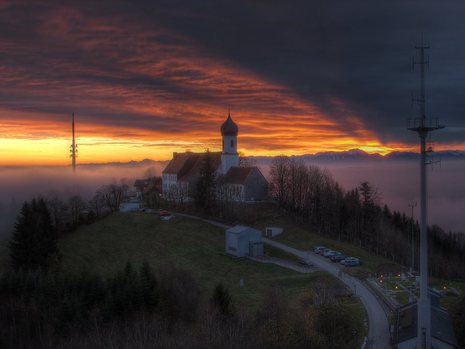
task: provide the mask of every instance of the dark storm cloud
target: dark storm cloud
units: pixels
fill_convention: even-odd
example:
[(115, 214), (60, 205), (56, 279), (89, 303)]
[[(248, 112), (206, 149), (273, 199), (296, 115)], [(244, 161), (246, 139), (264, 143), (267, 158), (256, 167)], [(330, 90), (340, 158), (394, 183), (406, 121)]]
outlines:
[[(352, 126), (353, 115), (362, 120), (364, 126), (384, 142), (414, 143), (417, 139), (405, 130), (405, 120), (417, 114), (410, 106), (410, 94), (417, 89), (419, 77), (411, 72), (411, 58), (422, 31), (431, 44), (431, 69), (427, 77), (429, 102), (428, 108), (432, 116), (440, 116), (450, 128), (437, 134), (437, 138), (451, 144), (463, 142), (465, 134), (462, 114), (465, 106), (461, 93), (465, 87), (465, 47), (461, 44), (464, 25), (465, 5), (459, 1), (330, 1), (177, 1), (65, 1), (58, 6), (51, 2), (22, 1), (6, 3), (0, 16), (0, 36), (4, 53), (0, 60), (2, 69), (14, 72), (2, 82), (0, 102), (8, 108), (18, 110), (33, 108), (41, 112), (64, 113), (78, 101), (86, 104), (81, 111), (86, 119), (104, 125), (126, 125), (175, 132), (179, 129), (172, 109), (152, 112), (157, 117), (147, 120), (147, 110), (131, 110), (131, 118), (126, 118), (128, 111), (120, 107), (138, 101), (142, 105), (155, 96), (170, 104), (179, 103), (180, 95), (185, 102), (224, 103), (225, 95), (217, 92), (221, 82), (188, 65), (163, 65), (157, 70), (149, 63), (160, 56), (167, 63), (174, 57), (190, 58), (189, 45), (201, 47), (209, 56), (228, 61), (233, 65), (255, 73), (266, 81), (288, 89), (338, 122), (356, 137), (360, 132)], [(256, 89), (238, 86), (228, 99), (237, 102), (260, 103), (281, 111), (287, 107), (267, 95), (256, 95)], [(196, 126), (210, 127), (193, 116)], [(100, 86), (96, 92), (87, 92), (94, 85)], [(50, 103), (51, 94), (60, 102)], [(198, 86), (187, 85), (191, 81), (198, 81)], [(109, 86), (115, 89), (104, 95)]]
[[(335, 96), (344, 101), (350, 112), (360, 116), (368, 127), (385, 141), (412, 141), (412, 136), (405, 132), (405, 119), (416, 116), (416, 110), (410, 106), (410, 94), (418, 89), (419, 77), (411, 72), (411, 58), (416, 52), (414, 45), (419, 43), (422, 31), (432, 48), (430, 52), (431, 68), (427, 76), (428, 106), (432, 116), (439, 116), (452, 128), (464, 125), (463, 113), (465, 108), (465, 100), (462, 95), (465, 85), (465, 48), (462, 44), (465, 30), (465, 4), (461, 1), (438, 2), (434, 1), (286, 1), (182, 2), (176, 1), (165, 7), (163, 12), (152, 11), (161, 14), (158, 18), (164, 25), (188, 35), (215, 53), (229, 58), (291, 88), (305, 98), (317, 104), (333, 117), (344, 121), (347, 115), (333, 106), (331, 101)], [(451, 141), (463, 141), (465, 132), (450, 129), (437, 135), (441, 139)]]

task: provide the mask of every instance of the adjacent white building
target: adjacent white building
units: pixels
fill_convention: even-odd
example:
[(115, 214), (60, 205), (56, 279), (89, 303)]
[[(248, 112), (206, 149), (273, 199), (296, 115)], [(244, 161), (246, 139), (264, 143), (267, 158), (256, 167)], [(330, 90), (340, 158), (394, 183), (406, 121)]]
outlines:
[[(222, 152), (209, 152), (210, 162), (217, 178), (217, 196), (219, 200), (240, 201), (259, 201), (266, 198), (268, 190), (268, 183), (258, 167), (239, 167), (239, 155), (237, 150), (238, 142), (238, 127), (229, 113), (226, 121), (221, 125), (222, 145)], [(191, 152), (179, 153), (174, 152), (172, 160), (168, 164), (162, 173), (162, 191), (165, 198), (179, 201), (188, 200), (192, 197), (196, 188), (196, 184), (200, 176), (201, 169), (205, 162), (207, 153), (195, 153)]]

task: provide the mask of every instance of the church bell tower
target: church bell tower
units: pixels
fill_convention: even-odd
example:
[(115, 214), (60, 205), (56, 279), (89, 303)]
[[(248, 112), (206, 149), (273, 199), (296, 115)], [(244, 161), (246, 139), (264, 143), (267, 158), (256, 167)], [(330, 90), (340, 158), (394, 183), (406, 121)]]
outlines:
[(229, 112), (228, 113), (228, 117), (226, 121), (221, 125), (222, 141), (221, 169), (222, 174), (226, 174), (231, 167), (239, 167), (239, 158), (237, 150), (237, 142), (238, 128), (237, 124), (233, 121)]

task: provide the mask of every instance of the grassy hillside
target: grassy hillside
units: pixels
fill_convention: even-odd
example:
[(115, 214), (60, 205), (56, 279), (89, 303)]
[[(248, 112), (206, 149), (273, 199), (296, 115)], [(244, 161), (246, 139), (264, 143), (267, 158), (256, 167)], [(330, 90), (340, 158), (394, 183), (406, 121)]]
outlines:
[[(284, 228), (283, 233), (273, 238), (278, 241), (303, 250), (310, 250), (316, 245), (323, 245), (335, 250), (340, 251), (349, 256), (355, 256), (360, 258), (364, 264), (358, 267), (345, 268), (347, 272), (355, 276), (363, 277), (378, 272), (401, 272), (401, 266), (381, 256), (376, 255), (350, 243), (336, 240), (321, 235), (304, 228), (284, 217), (280, 216), (265, 219), (255, 225), (259, 229), (263, 229), (267, 226), (276, 226)], [(465, 290), (465, 282), (462, 280), (447, 280), (431, 277), (429, 281), (431, 287), (441, 290), (445, 287), (449, 289), (452, 287), (462, 292)], [(454, 293), (448, 292), (441, 300), (441, 305), (448, 309), (453, 309), (460, 298)], [(395, 298), (402, 303), (408, 302), (408, 294), (404, 293)]]
[(360, 258), (363, 263), (360, 267), (350, 268), (351, 274), (360, 274), (362, 275), (372, 273), (383, 267), (389, 267), (400, 271), (400, 265), (394, 263), (385, 258), (370, 253), (350, 243), (337, 240), (320, 235), (298, 225), (283, 217), (276, 217), (272, 219), (268, 219), (258, 223), (257, 227), (262, 230), (267, 226), (276, 226), (284, 228), (283, 233), (273, 238), (278, 241), (303, 250), (311, 250), (316, 245), (323, 245), (335, 250), (340, 251), (349, 256), (355, 256)]
[[(238, 306), (258, 306), (272, 286), (279, 286), (288, 297), (295, 299), (310, 289), (311, 284), (317, 281), (323, 281), (327, 283), (337, 283), (338, 281), (324, 273), (302, 274), (273, 265), (261, 264), (244, 259), (238, 260), (224, 255), (224, 233), (222, 229), (200, 221), (178, 217), (170, 221), (161, 221), (157, 216), (139, 213), (117, 213), (91, 225), (81, 227), (75, 232), (60, 240), (60, 249), (64, 256), (64, 268), (78, 270), (84, 265), (104, 275), (109, 275), (120, 269), (129, 261), (138, 266), (145, 258), (153, 267), (162, 267), (166, 265), (172, 265), (190, 271), (206, 295), (210, 295), (217, 283), (221, 282), (231, 291)], [(241, 288), (238, 283), (242, 277), (245, 281), (245, 286)]]

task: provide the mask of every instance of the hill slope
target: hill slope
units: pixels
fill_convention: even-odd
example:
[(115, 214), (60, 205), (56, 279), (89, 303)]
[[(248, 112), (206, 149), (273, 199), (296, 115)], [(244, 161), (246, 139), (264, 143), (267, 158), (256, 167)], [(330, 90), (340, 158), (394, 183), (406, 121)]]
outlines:
[[(261, 303), (272, 286), (280, 286), (285, 294), (294, 299), (308, 290), (310, 285), (316, 281), (323, 281), (330, 284), (339, 282), (324, 273), (301, 274), (273, 265), (260, 264), (247, 260), (237, 260), (224, 255), (224, 230), (203, 222), (179, 217), (169, 221), (161, 221), (157, 216), (139, 213), (117, 213), (88, 226), (82, 227), (60, 241), (60, 249), (64, 256), (64, 268), (69, 269), (79, 269), (84, 265), (104, 275), (109, 275), (122, 268), (128, 260), (134, 265), (140, 265), (145, 259), (155, 268), (171, 265), (190, 271), (206, 295), (210, 295), (217, 283), (222, 282), (231, 292), (238, 306), (249, 306), (254, 308)], [(241, 288), (238, 281), (243, 278), (246, 285)]]

